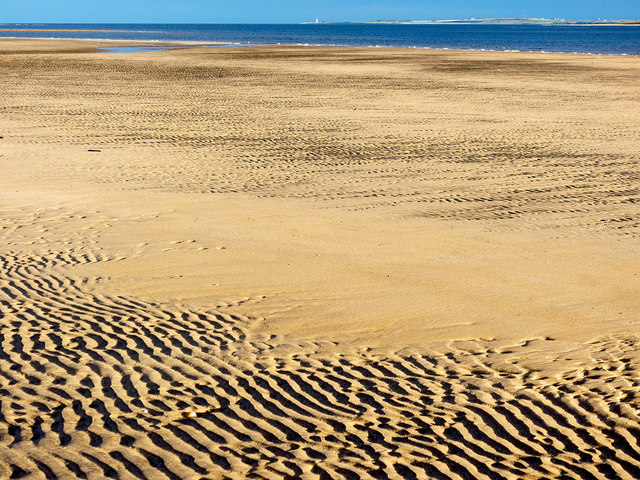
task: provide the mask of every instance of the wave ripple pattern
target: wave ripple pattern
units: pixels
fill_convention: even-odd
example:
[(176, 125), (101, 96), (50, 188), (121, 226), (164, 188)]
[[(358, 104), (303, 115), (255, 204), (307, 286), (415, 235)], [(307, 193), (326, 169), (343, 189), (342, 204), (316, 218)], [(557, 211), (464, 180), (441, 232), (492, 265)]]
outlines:
[[(383, 356), (364, 351), (326, 354), (321, 344), (309, 342), (289, 356), (281, 356), (269, 339), (252, 339), (249, 332), (252, 319), (224, 311), (195, 310), (119, 296), (111, 297), (91, 293), (90, 280), (70, 276), (74, 265), (118, 260), (89, 249), (33, 252), (0, 254), (0, 478), (20, 479), (116, 478), (121, 479), (307, 478), (446, 479), (557, 478), (589, 479), (640, 478), (639, 418), (637, 338), (608, 338), (591, 344), (591, 365), (547, 379), (520, 365), (509, 352), (452, 343), (449, 352), (409, 355), (400, 353)], [(512, 350), (520, 355), (531, 345), (519, 345)], [(4, 229), (3, 240), (11, 238)]]

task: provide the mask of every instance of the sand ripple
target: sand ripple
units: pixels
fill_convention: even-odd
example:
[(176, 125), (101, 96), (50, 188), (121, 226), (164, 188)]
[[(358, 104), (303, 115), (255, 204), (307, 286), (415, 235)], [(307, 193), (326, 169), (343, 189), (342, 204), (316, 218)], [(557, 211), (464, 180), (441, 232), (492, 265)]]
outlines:
[(451, 344), (450, 352), (427, 354), (323, 353), (324, 344), (307, 342), (283, 355), (271, 338), (250, 338), (251, 319), (225, 311), (197, 310), (90, 293), (84, 280), (67, 276), (76, 263), (116, 261), (106, 256), (86, 251), (7, 254), (0, 255), (0, 422), (0, 475), (4, 478), (120, 478), (124, 479), (251, 478), (638, 478), (640, 474), (640, 434), (636, 338), (610, 338), (591, 345), (592, 363), (548, 379), (514, 361), (532, 346), (520, 345), (518, 355), (477, 346)]
[[(477, 338), (425, 345), (425, 350), (385, 351), (333, 342), (350, 316), (339, 307), (334, 323), (301, 316), (295, 322), (315, 326), (291, 341), (263, 328), (272, 319), (252, 317), (237, 301), (211, 308), (149, 300), (143, 284), (136, 292), (109, 289), (104, 278), (126, 263), (131, 286), (140, 279), (135, 268), (154, 270), (155, 282), (176, 281), (171, 265), (190, 260), (192, 299), (201, 294), (200, 278), (217, 287), (224, 283), (200, 265), (224, 265), (244, 276), (224, 295), (251, 295), (251, 272), (267, 270), (271, 291), (295, 284), (288, 296), (301, 303), (354, 285), (334, 273), (358, 264), (347, 253), (369, 246), (366, 268), (367, 304), (379, 309), (375, 296), (391, 288), (390, 272), (419, 280), (431, 273), (447, 281), (417, 284), (425, 288), (393, 297), (394, 318), (377, 326), (402, 331), (404, 314), (426, 298), (443, 323), (468, 325), (477, 317), (513, 320), (527, 329), (525, 317), (582, 330), (632, 332), (637, 319), (636, 246), (640, 230), (638, 66), (637, 58), (364, 49), (259, 48), (187, 50), (128, 56), (81, 53), (94, 47), (58, 45), (63, 54), (43, 53), (37, 42), (4, 41), (0, 57), (0, 191), (0, 479), (339, 479), (512, 479), (640, 479), (640, 335), (609, 335), (585, 344), (544, 336), (515, 342)], [(419, 248), (397, 249), (400, 269), (389, 272), (384, 253), (413, 235), (395, 235), (399, 223), (407, 232), (415, 219), (425, 222), (414, 235), (435, 236), (433, 226), (476, 225), (483, 244), (444, 229), (450, 248), (412, 240)], [(303, 201), (338, 210), (382, 212), (374, 225), (348, 221), (323, 244), (312, 235), (338, 224), (296, 213)], [(235, 265), (213, 257), (215, 245), (240, 245), (244, 238), (278, 247), (245, 254)], [(577, 246), (567, 260), (552, 243), (532, 243), (540, 231), (550, 229), (557, 238), (573, 237)], [(267, 196), (286, 201), (289, 208), (256, 222)], [(292, 246), (303, 246), (300, 282), (290, 280), (296, 268), (268, 271), (296, 263)], [(222, 214), (221, 194), (234, 195), (235, 224)], [(323, 256), (348, 236), (332, 263), (313, 278)], [(470, 315), (452, 315), (458, 292), (468, 297)], [(199, 224), (224, 227), (206, 236), (185, 236)], [(239, 235), (263, 223), (279, 237)], [(213, 201), (179, 209), (182, 201), (197, 192)], [(329, 289), (298, 287), (308, 276)], [(615, 255), (599, 255), (597, 234)], [(240, 207), (246, 198), (256, 201), (245, 215)], [(505, 244), (524, 255), (497, 251)], [(138, 222), (156, 226), (133, 233)], [(367, 232), (381, 226), (386, 239)], [(519, 235), (500, 238), (493, 229)], [(380, 332), (372, 318), (368, 333)], [(382, 214), (393, 209), (393, 222)]]

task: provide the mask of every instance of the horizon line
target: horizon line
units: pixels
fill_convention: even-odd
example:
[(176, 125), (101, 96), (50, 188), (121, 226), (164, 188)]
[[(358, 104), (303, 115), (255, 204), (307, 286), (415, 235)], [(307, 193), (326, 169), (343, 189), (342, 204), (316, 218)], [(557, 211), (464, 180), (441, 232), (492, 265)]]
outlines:
[(421, 19), (417, 20), (407, 19), (395, 19), (391, 18), (387, 19), (367, 20), (321, 20), (317, 23), (314, 19), (308, 21), (288, 22), (180, 22), (156, 22), (134, 21), (116, 21), (112, 22), (98, 21), (71, 21), (67, 22), (57, 21), (53, 22), (37, 21), (0, 22), (0, 25), (19, 25), (23, 24), (32, 25), (42, 24), (46, 25), (67, 24), (132, 24), (177, 25), (219, 25), (236, 24), (259, 25), (288, 25), (309, 24), (345, 23), (371, 23), (394, 22), (440, 22), (444, 23), (449, 22), (481, 21), (486, 20), (540, 20), (574, 22), (613, 22), (640, 21), (640, 18), (582, 19), (550, 18), (544, 17), (469, 17), (471, 18), (445, 19)]

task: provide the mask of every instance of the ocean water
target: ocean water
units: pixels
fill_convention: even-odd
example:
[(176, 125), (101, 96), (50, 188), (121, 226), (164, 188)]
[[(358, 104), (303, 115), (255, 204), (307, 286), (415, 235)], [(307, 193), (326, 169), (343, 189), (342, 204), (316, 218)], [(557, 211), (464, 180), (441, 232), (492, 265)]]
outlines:
[[(490, 25), (409, 25), (387, 24), (296, 24), (276, 25), (268, 24), (252, 25), (230, 24), (0, 24), (0, 29), (17, 28), (56, 29), (60, 32), (30, 32), (0, 31), (0, 37), (33, 37), (184, 41), (209, 42), (228, 42), (236, 44), (281, 44), (398, 47), (511, 51), (532, 51), (629, 55), (640, 55), (640, 26), (584, 26)], [(65, 32), (64, 29), (98, 30), (111, 30), (108, 32)]]

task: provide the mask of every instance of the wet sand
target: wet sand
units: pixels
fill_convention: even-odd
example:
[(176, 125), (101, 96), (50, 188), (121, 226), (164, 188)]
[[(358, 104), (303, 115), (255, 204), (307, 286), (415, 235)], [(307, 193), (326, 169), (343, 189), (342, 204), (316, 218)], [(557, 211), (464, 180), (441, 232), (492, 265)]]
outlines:
[(0, 28), (0, 31), (9, 32), (72, 32), (107, 32), (128, 33), (132, 32), (129, 30), (90, 29), (49, 29), (27, 28), (22, 29), (18, 28)]
[(2, 325), (0, 475), (22, 478), (275, 478), (635, 478), (640, 473), (637, 326), (640, 303), (640, 227), (638, 165), (640, 158), (640, 62), (637, 57), (351, 48), (254, 47), (115, 54), (93, 53), (105, 42), (1, 39), (0, 170), (0, 321)]

